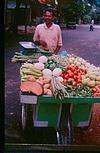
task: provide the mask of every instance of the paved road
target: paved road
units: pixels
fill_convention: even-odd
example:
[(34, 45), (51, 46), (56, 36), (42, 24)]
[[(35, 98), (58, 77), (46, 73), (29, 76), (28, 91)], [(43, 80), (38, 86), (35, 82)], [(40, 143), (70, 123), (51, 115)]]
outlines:
[[(11, 35), (7, 37), (5, 45), (5, 99), (5, 138), (6, 142), (28, 142), (26, 141), (33, 143), (56, 143), (55, 134), (54, 130), (50, 130), (49, 134), (51, 135), (45, 140), (45, 134), (40, 131), (36, 132), (35, 129), (32, 132), (26, 133), (26, 136), (23, 136), (22, 132), (20, 128), (20, 109), (19, 90), (20, 80), (19, 73), (19, 69), (20, 65), (15, 64), (11, 63), (11, 59), (14, 54), (15, 51), (19, 51), (21, 49), (19, 45), (18, 46), (18, 41), (27, 40), (32, 40), (32, 35), (20, 36), (16, 37), (16, 38), (12, 35)], [(67, 50), (69, 54), (70, 53), (75, 54), (82, 57), (87, 60), (91, 63), (95, 64), (96, 66), (100, 66), (100, 30), (99, 28), (95, 28), (93, 32), (90, 32), (88, 27), (84, 27), (84, 26), (80, 27), (80, 26), (75, 30), (68, 30), (64, 29), (62, 30), (63, 40), (63, 46), (60, 50)], [(91, 126), (87, 129), (83, 130), (75, 129), (74, 144), (81, 144), (79, 145), (86, 144), (94, 144), (99, 145), (100, 143), (100, 104), (96, 105), (95, 104), (93, 118)], [(36, 139), (37, 135), (36, 133), (38, 133), (40, 137), (39, 139)]]
[(76, 30), (66, 30), (68, 31), (64, 30), (63, 33), (63, 41), (64, 45), (62, 49), (67, 50), (68, 50), (69, 53), (72, 53), (82, 57), (87, 60), (92, 64), (95, 64), (96, 66), (100, 66), (100, 59), (99, 61), (100, 57), (100, 28), (98, 28), (96, 27), (93, 32), (90, 32), (89, 29), (88, 25), (86, 26), (78, 26), (78, 29)]

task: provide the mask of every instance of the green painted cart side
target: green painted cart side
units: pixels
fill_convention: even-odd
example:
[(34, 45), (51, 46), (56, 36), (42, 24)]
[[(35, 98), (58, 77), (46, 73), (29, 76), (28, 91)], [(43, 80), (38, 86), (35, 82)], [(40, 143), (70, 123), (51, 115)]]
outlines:
[(23, 129), (25, 128), (26, 124), (26, 119), (28, 115), (26, 111), (27, 110), (27, 106), (28, 104), (32, 104), (33, 106), (33, 126), (36, 127), (54, 127), (57, 131), (59, 135), (59, 139), (58, 142), (60, 142), (62, 144), (71, 144), (72, 142), (72, 128), (75, 127), (85, 127), (89, 126), (91, 119), (92, 113), (92, 109), (93, 103), (100, 103), (100, 97), (65, 97), (61, 102), (59, 99), (55, 99), (55, 97), (49, 96), (39, 96), (39, 97), (29, 94), (25, 94), (21, 93), (20, 96), (20, 100), (22, 104), (22, 125)]
[[(48, 126), (51, 127), (58, 127), (60, 118), (62, 105), (58, 104), (54, 104), (56, 103), (52, 104), (42, 103), (38, 105), (37, 117), (36, 120), (39, 121), (44, 122), (44, 125), (46, 122)], [(87, 104), (72, 104), (71, 107), (71, 116), (74, 128), (75, 127), (85, 127), (89, 126), (90, 121), (92, 113), (92, 105), (94, 104), (90, 104), (86, 103)]]
[[(52, 96), (42, 95), (44, 96), (39, 96), (38, 99), (40, 103), (51, 103), (49, 102), (54, 103), (70, 103), (74, 104), (81, 103), (92, 103), (90, 104), (96, 103), (100, 103), (100, 97), (80, 97), (76, 96), (72, 97), (65, 97), (62, 101)], [(45, 98), (45, 102), (44, 100)]]
[[(92, 113), (92, 109), (93, 103), (98, 102), (100, 102), (100, 98), (92, 97), (65, 97), (64, 100), (60, 101), (59, 99), (55, 99), (55, 97), (41, 96), (42, 97), (38, 97), (38, 107), (37, 120), (40, 121), (46, 121), (48, 122), (48, 126), (50, 126), (57, 127), (59, 124), (59, 120), (61, 113), (62, 104), (65, 103), (71, 103), (71, 116), (74, 128), (75, 127), (82, 127), (89, 126), (90, 121)], [(67, 107), (66, 105), (65, 107)]]
[(85, 103), (79, 104), (81, 103), (77, 104), (73, 104), (72, 107), (71, 114), (72, 122), (74, 127), (88, 127), (90, 123), (92, 115), (92, 109), (93, 111), (92, 107), (93, 109), (93, 104)]
[[(51, 96), (43, 95), (45, 96), (41, 96), (37, 97), (35, 104), (36, 109), (35, 112), (35, 119), (34, 126), (43, 126), (54, 127), (58, 127), (59, 125), (59, 124), (61, 113), (62, 108), (63, 104), (71, 103), (70, 111), (73, 124), (74, 127), (77, 126), (75, 127), (80, 126), (78, 127), (88, 126), (91, 118), (92, 110), (93, 103), (99, 103), (100, 101), (100, 97), (66, 97), (61, 101), (58, 99), (52, 96)], [(26, 104), (30, 103), (33, 104), (36, 96), (28, 94), (24, 95), (22, 94), (21, 96), (24, 98), (23, 103), (28, 103)], [(64, 107), (67, 107), (65, 104)], [(26, 102), (25, 101), (26, 99)]]
[(36, 120), (42, 123), (44, 123), (44, 126), (48, 125), (46, 126), (51, 127), (55, 127), (55, 128), (59, 126), (59, 122), (61, 114), (61, 105), (56, 103), (54, 104), (55, 103), (48, 104), (50, 103), (38, 103), (38, 107)]

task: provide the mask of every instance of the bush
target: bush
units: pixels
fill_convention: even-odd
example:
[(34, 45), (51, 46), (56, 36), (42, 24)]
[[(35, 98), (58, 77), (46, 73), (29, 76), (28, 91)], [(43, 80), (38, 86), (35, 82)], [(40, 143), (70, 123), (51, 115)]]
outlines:
[(91, 19), (91, 16), (87, 15), (86, 14), (83, 18), (83, 22), (86, 23), (90, 23)]

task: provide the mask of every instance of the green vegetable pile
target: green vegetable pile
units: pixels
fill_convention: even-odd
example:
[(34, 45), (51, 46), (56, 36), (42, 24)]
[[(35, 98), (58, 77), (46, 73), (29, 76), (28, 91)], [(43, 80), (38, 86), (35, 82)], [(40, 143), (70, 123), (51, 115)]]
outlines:
[(15, 51), (15, 55), (12, 57), (11, 62), (25, 62), (30, 59), (35, 60), (39, 59), (37, 58), (41, 56), (41, 53), (36, 53), (38, 54), (34, 53), (33, 54), (29, 56), (27, 55), (23, 55), (22, 53), (16, 52)]
[(78, 84), (77, 86), (73, 87), (71, 85), (67, 84), (66, 87), (66, 89), (70, 96), (75, 96), (84, 97), (88, 96), (93, 97), (94, 95), (92, 88), (82, 84)]
[(55, 59), (48, 59), (48, 61), (45, 65), (45, 68), (47, 68), (51, 70), (53, 70), (55, 68), (59, 67), (59, 65), (56, 61)]

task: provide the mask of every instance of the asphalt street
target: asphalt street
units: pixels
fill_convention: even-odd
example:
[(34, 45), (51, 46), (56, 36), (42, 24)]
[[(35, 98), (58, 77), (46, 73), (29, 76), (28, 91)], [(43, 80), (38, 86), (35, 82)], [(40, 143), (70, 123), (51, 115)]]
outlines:
[[(21, 49), (20, 45), (17, 43), (20, 41), (32, 41), (32, 34), (21, 34), (16, 36), (12, 33), (7, 33), (5, 39), (5, 142), (12, 143), (21, 143), (25, 142), (30, 143), (56, 143), (55, 129), (49, 129), (49, 131), (45, 129), (27, 129), (26, 133), (23, 134), (21, 127), (20, 114), (21, 116), (21, 107), (19, 93), (20, 79), (19, 72), (20, 64), (13, 63), (11, 62), (11, 58), (13, 57), (15, 52), (18, 51), (18, 53)], [(77, 26), (77, 28), (73, 30), (63, 29), (62, 30), (63, 42), (63, 46), (60, 50), (67, 50), (68, 53), (77, 55), (83, 58), (96, 66), (100, 66), (100, 26), (96, 27), (94, 27), (94, 31), (93, 32), (89, 31), (89, 26)], [(77, 144), (81, 145), (85, 144), (90, 145), (99, 145), (100, 143), (100, 104), (95, 104), (94, 106), (93, 119), (92, 119), (90, 127), (87, 129), (75, 129), (74, 140), (73, 144)]]

